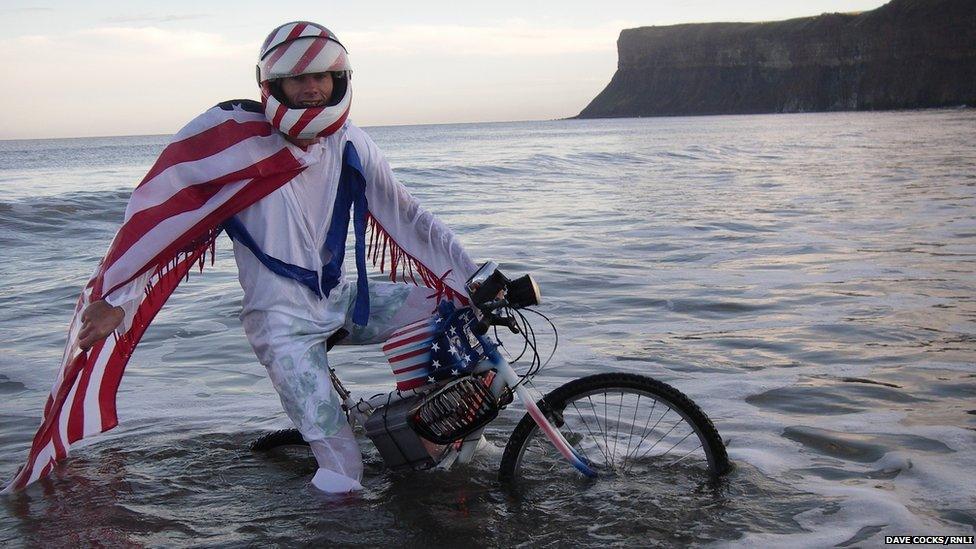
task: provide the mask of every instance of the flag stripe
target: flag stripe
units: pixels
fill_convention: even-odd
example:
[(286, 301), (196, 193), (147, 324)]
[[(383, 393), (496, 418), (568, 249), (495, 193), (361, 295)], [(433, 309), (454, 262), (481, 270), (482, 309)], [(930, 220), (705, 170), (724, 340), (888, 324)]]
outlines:
[(87, 368), (82, 370), (71, 385), (67, 393), (65, 401), (66, 405), (60, 410), (58, 421), (54, 424), (56, 425), (54, 440), (56, 441), (57, 459), (63, 459), (67, 454), (67, 449), (71, 442), (69, 439), (69, 424), (71, 417), (71, 408), (75, 397), (78, 393), (79, 385)]
[[(278, 186), (296, 175), (302, 166), (286, 148), (251, 166), (221, 177), (213, 182), (196, 185), (176, 193), (171, 201), (139, 212), (133, 215), (119, 231), (108, 254), (102, 264), (106, 271), (137, 242), (141, 241), (144, 235), (150, 232), (167, 218), (192, 210), (194, 206), (198, 209), (220, 190), (222, 185), (232, 182), (235, 177), (241, 180), (251, 179), (269, 173), (287, 173), (287, 177)], [(107, 295), (145, 271), (146, 265), (132, 276), (114, 284), (104, 295)], [(203, 233), (191, 234), (195, 231), (188, 231), (182, 236), (197, 237)]]
[(432, 342), (437, 329), (434, 316), (416, 321), (400, 328), (393, 333), (383, 346), (383, 350), (389, 362), (394, 374), (397, 389), (402, 391), (422, 386), (428, 382), (427, 377), (431, 370)]
[(86, 392), (84, 410), (84, 429), (83, 436), (99, 433), (103, 431), (99, 395), (106, 366), (109, 359), (115, 352), (115, 348), (118, 344), (113, 336), (112, 340), (106, 340), (106, 346), (112, 345), (111, 352), (103, 348), (94, 361), (88, 360), (93, 363), (90, 381)]
[[(428, 367), (431, 363), (428, 356), (423, 358), (423, 359), (415, 363), (400, 369), (394, 370), (394, 374), (399, 379), (400, 377), (422, 368), (425, 376), (427, 373)], [(405, 376), (409, 378), (410, 376)]]
[(403, 354), (388, 358), (388, 361), (392, 364), (397, 362), (401, 362), (413, 358), (417, 357), (421, 355), (429, 354), (430, 350), (429, 346), (426, 345), (419, 348), (410, 351)]
[(420, 333), (401, 340), (394, 344), (389, 343), (383, 346), (384, 354), (392, 350), (399, 346), (405, 345), (411, 343), (422, 340), (426, 338), (429, 338), (433, 335), (430, 333)]
[(428, 318), (404, 326), (393, 333), (387, 343), (390, 344), (394, 339), (411, 332), (421, 329), (427, 328), (431, 325), (432, 321)]
[(64, 374), (63, 381), (54, 389), (52, 389), (52, 400), (50, 413), (45, 414), (42, 423), (35, 438), (32, 446), (34, 450), (38, 450), (50, 441), (50, 433), (57, 421), (64, 404), (70, 385), (84, 366), (85, 358), (85, 354), (79, 354), (63, 370)]
[(297, 166), (297, 162), (289, 150), (283, 149), (270, 156), (251, 165), (204, 183), (191, 186), (174, 193), (169, 201), (138, 211), (128, 219), (120, 230), (116, 242), (105, 261), (109, 266), (123, 254), (148, 231), (166, 218), (201, 207), (205, 203), (216, 193), (223, 184), (255, 178), (264, 173), (270, 173)]
[(165, 170), (175, 165), (198, 160), (211, 156), (247, 138), (257, 136), (268, 136), (274, 133), (274, 128), (263, 119), (243, 122), (232, 119), (197, 134), (171, 144), (166, 147), (150, 170), (137, 187), (141, 187)]
[[(398, 376), (398, 381), (401, 379), (407, 381), (414, 379), (426, 379), (430, 373), (427, 368), (414, 368)], [(421, 365), (419, 366), (429, 366), (429, 362)]]
[(80, 377), (75, 387), (75, 391), (71, 401), (71, 407), (68, 415), (67, 432), (67, 440), (69, 444), (81, 439), (84, 433), (84, 405), (87, 394), (87, 390), (92, 372), (92, 368), (85, 368), (82, 372)]
[(418, 379), (407, 381), (401, 382), (397, 381), (397, 390), (404, 391), (418, 388), (426, 384), (427, 381), (426, 378), (416, 378)]
[(160, 264), (166, 257), (172, 257), (181, 249), (186, 246), (185, 242), (193, 240), (203, 235), (208, 229), (217, 225), (235, 213), (247, 207), (293, 178), (305, 168), (295, 162), (297, 167), (293, 170), (262, 178), (260, 184), (248, 184), (230, 200), (221, 205), (201, 220), (179, 238), (152, 258), (144, 269), (121, 282), (105, 293), (107, 295), (141, 274), (150, 266)]
[(38, 451), (38, 459), (24, 467), (22, 474), (18, 476), (24, 485), (35, 481), (42, 476), (46, 475), (50, 471), (51, 465), (51, 458), (53, 454), (53, 445), (49, 443)]

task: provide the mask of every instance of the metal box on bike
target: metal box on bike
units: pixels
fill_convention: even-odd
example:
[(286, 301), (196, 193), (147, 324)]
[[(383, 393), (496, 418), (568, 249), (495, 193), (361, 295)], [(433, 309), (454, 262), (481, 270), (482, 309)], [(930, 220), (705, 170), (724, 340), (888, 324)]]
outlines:
[(378, 449), (386, 465), (392, 469), (425, 469), (435, 465), (445, 446), (459, 440), (487, 424), (496, 417), (499, 409), (497, 400), (490, 391), (492, 373), (476, 375), (470, 374), (480, 361), (496, 348), (496, 344), (475, 331), (479, 322), (470, 307), (458, 308), (449, 301), (442, 301), (433, 317), (409, 325), (397, 331), (383, 347), (397, 379), (397, 391), (389, 394), (387, 402), (371, 414), (365, 425), (366, 434)]

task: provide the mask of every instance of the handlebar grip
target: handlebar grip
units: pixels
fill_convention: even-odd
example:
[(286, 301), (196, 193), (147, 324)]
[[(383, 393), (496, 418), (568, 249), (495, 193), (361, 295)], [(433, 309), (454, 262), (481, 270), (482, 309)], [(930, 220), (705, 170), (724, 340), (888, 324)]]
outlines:
[(489, 330), (491, 326), (507, 326), (512, 333), (519, 333), (519, 328), (516, 319), (513, 317), (502, 317), (494, 315), (485, 315), (472, 329), (474, 333), (480, 336), (485, 334)]
[(513, 317), (505, 317), (503, 325), (507, 326), (512, 333), (519, 333), (520, 331), (516, 319)]

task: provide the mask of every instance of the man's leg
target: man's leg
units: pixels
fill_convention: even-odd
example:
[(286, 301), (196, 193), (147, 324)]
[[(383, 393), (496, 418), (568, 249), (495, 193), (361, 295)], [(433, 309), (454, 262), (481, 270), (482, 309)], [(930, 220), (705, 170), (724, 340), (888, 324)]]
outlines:
[[(344, 327), (351, 333), (338, 343), (343, 344), (377, 344), (385, 342), (397, 329), (422, 319), (429, 318), (436, 313), (437, 301), (435, 291), (429, 288), (397, 283), (378, 283), (370, 282), (370, 316), (366, 327), (355, 326), (349, 319)], [(488, 445), (487, 441), (483, 435), (479, 439), (478, 450)], [(349, 315), (351, 319), (351, 305)]]
[(350, 310), (344, 327), (350, 334), (339, 344), (376, 344), (385, 342), (395, 330), (403, 326), (422, 319), (431, 317), (435, 313), (437, 304), (435, 290), (410, 284), (373, 282), (369, 283), (370, 300), (370, 311), (367, 326), (363, 327), (353, 324), (351, 320), (351, 314), (354, 298), (350, 300)]
[(309, 444), (320, 468), (311, 482), (324, 492), (337, 493), (363, 489), (360, 483), (363, 468), (360, 450), (342, 408), (340, 399), (332, 385), (328, 369), (328, 361), (324, 344), (327, 334), (321, 332), (321, 327), (303, 319), (280, 314), (256, 312), (244, 319), (245, 331), (260, 361), (266, 366), (270, 378), (286, 413)]

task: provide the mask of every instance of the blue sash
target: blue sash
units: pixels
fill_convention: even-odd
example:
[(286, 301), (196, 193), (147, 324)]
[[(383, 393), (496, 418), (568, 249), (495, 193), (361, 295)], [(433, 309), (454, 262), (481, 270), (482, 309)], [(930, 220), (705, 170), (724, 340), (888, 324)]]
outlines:
[(330, 293), (339, 283), (344, 256), (351, 209), (355, 238), (355, 256), (357, 272), (357, 292), (351, 320), (356, 324), (364, 327), (367, 323), (370, 309), (366, 265), (366, 244), (365, 237), (368, 206), (365, 193), (365, 179), (359, 155), (352, 142), (347, 142), (344, 149), (342, 167), (330, 225), (323, 248), (332, 254), (329, 263), (323, 266), (321, 276), (314, 271), (284, 262), (263, 252), (236, 216), (227, 220), (223, 226), (231, 238), (248, 248), (262, 264), (277, 275), (292, 279), (308, 288), (319, 298), (328, 297)]

